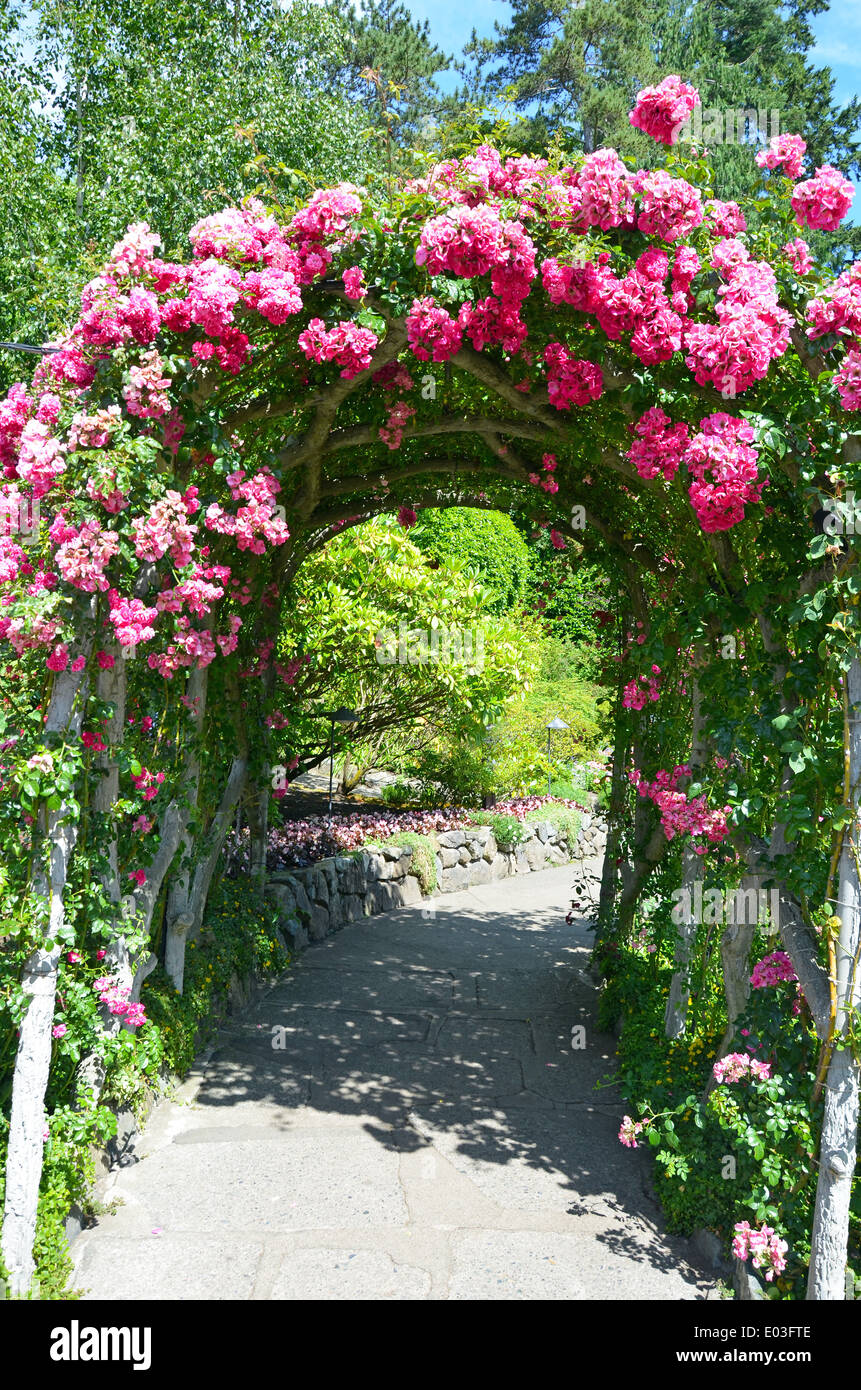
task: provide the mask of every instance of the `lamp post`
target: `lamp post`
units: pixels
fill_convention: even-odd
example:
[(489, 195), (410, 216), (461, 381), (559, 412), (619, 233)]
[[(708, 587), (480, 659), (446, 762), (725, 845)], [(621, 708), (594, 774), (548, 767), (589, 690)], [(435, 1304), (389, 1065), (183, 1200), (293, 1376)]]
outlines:
[(328, 809), (329, 820), (331, 825), (333, 798), (334, 731), (335, 723), (349, 725), (358, 722), (359, 712), (340, 707), (335, 710), (322, 712), (323, 716), (330, 720), (330, 775)]
[(547, 748), (548, 764), (548, 796), (551, 796), (551, 769), (550, 765), (551, 753), (551, 743), (552, 731), (560, 731), (568, 729), (569, 725), (556, 716), (546, 725), (548, 744)]

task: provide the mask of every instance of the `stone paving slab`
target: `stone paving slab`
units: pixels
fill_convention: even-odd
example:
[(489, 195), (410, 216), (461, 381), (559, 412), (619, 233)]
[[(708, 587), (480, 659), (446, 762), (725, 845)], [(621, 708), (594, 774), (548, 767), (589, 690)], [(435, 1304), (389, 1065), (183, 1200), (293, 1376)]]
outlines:
[[(589, 936), (584, 923), (566, 926), (571, 870), (566, 866), (473, 889), (357, 924), (303, 953), (288, 976), (222, 1033), (211, 1053), (171, 1100), (160, 1103), (126, 1161), (97, 1185), (96, 1197), (117, 1207), (73, 1242), (74, 1282), (88, 1299), (425, 1300), (527, 1300), (704, 1299), (713, 1293), (689, 1243), (665, 1235), (645, 1181), (647, 1158), (617, 1144), (620, 1115), (613, 1039), (595, 1028), (596, 991), (588, 971)], [(285, 1047), (272, 1047), (278, 1029)]]

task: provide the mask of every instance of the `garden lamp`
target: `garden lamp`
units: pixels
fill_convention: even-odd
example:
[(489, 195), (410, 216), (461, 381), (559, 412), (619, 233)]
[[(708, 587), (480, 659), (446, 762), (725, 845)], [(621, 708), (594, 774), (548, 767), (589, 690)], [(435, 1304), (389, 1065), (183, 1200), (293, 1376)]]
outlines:
[(547, 728), (548, 745), (547, 749), (548, 763), (548, 797), (551, 793), (551, 772), (550, 767), (552, 731), (562, 731), (568, 729), (569, 725), (556, 716), (548, 723)]

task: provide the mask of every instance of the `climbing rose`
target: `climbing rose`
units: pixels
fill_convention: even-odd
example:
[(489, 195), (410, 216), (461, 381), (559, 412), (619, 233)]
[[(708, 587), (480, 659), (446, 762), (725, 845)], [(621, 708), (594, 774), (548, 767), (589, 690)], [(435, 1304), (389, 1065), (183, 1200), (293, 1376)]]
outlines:
[(704, 214), (699, 191), (684, 180), (673, 178), (663, 170), (648, 172), (641, 172), (634, 176), (634, 186), (641, 198), (641, 209), (637, 221), (638, 229), (648, 235), (658, 236), (669, 242), (680, 240), (703, 222)]
[(790, 957), (784, 952), (778, 951), (761, 959), (755, 966), (750, 979), (751, 985), (756, 989), (767, 987), (785, 981), (795, 981), (797, 977)]
[(751, 1057), (746, 1053), (731, 1053), (716, 1061), (713, 1066), (713, 1077), (719, 1083), (733, 1083), (751, 1077), (756, 1080), (765, 1081), (771, 1079), (771, 1065)]
[(705, 205), (706, 223), (719, 237), (733, 237), (736, 233), (745, 231), (747, 226), (745, 217), (737, 203), (733, 201), (726, 202), (712, 199), (707, 201)]
[(812, 259), (808, 245), (802, 238), (796, 238), (783, 246), (783, 252), (789, 260), (797, 274), (802, 275), (807, 274), (812, 268)]
[(624, 1115), (618, 1135), (619, 1141), (627, 1147), (634, 1148), (638, 1148), (637, 1139), (637, 1135), (644, 1129), (644, 1121), (639, 1121), (635, 1122), (630, 1116)]
[(561, 343), (549, 343), (544, 352), (544, 360), (547, 365), (548, 397), (557, 410), (568, 410), (572, 405), (581, 406), (602, 396), (603, 379), (600, 367), (586, 360), (574, 358)]
[(740, 1260), (746, 1260), (750, 1255), (754, 1269), (763, 1270), (766, 1282), (772, 1282), (775, 1274), (781, 1274), (786, 1267), (785, 1255), (788, 1249), (787, 1242), (779, 1238), (774, 1229), (764, 1224), (757, 1230), (752, 1228), (747, 1221), (738, 1223), (734, 1226), (733, 1253)]
[(790, 199), (798, 225), (820, 230), (833, 231), (837, 229), (848, 211), (854, 199), (854, 186), (831, 164), (819, 167), (814, 178), (797, 184)]
[(283, 324), (290, 316), (299, 312), (302, 307), (301, 293), (292, 272), (274, 266), (260, 271), (247, 274), (243, 283), (243, 300), (251, 307), (256, 309), (262, 316), (275, 325)]
[(631, 124), (662, 143), (670, 145), (676, 143), (681, 127), (686, 123), (695, 107), (700, 105), (699, 93), (676, 75), (669, 75), (656, 86), (645, 87), (638, 92), (634, 109), (628, 115)]
[(299, 336), (298, 345), (308, 359), (319, 363), (334, 362), (343, 367), (341, 377), (351, 379), (371, 364), (371, 356), (378, 343), (377, 334), (350, 321), (342, 321), (328, 331), (322, 319), (314, 318)]
[(474, 208), (457, 205), (441, 215), (426, 222), (421, 233), (415, 259), (417, 264), (426, 266), (428, 273), (433, 276), (447, 273), (466, 278), (487, 274), (492, 268), (504, 259), (507, 253), (506, 231), (496, 212), (484, 205)]
[(52, 653), (46, 658), (46, 665), (48, 669), (54, 672), (61, 672), (65, 670), (68, 664), (69, 656), (67, 647), (63, 644), (59, 644), (54, 647)]
[(729, 529), (744, 519), (745, 504), (759, 501), (766, 480), (758, 481), (757, 466), (758, 453), (750, 444), (755, 436), (750, 424), (719, 411), (702, 420), (700, 433), (693, 437), (685, 452), (685, 461), (695, 480), (689, 487), (690, 500), (703, 531), (715, 532)]
[(861, 353), (856, 348), (852, 348), (847, 353), (839, 371), (834, 375), (834, 383), (838, 390), (842, 407), (846, 410), (861, 410)]
[(758, 166), (772, 170), (777, 169), (782, 165), (784, 175), (791, 179), (796, 179), (801, 175), (803, 167), (803, 156), (807, 147), (805, 142), (799, 135), (783, 134), (771, 138), (768, 149), (757, 153), (755, 157)]
[(352, 300), (360, 300), (364, 297), (365, 291), (363, 284), (363, 272), (359, 266), (354, 266), (342, 272), (342, 276), (346, 297)]
[(441, 362), (453, 357), (460, 350), (462, 342), (462, 328), (459, 322), (451, 317), (445, 309), (434, 301), (431, 296), (415, 299), (406, 319), (406, 324), (409, 346), (416, 358), (423, 361), (431, 360)]
[(638, 437), (629, 450), (628, 456), (634, 464), (640, 477), (649, 480), (661, 473), (668, 483), (675, 475), (682, 460), (690, 438), (687, 425), (683, 423), (674, 424), (660, 407), (652, 407), (644, 413), (632, 428)]

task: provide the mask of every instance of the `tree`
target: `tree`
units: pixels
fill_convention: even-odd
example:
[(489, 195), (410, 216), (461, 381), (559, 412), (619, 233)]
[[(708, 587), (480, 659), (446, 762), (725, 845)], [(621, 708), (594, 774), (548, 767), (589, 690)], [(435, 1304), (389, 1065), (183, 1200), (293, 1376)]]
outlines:
[(655, 0), (588, 0), (580, 5), (567, 0), (514, 0), (509, 24), (497, 23), (495, 39), (479, 39), (475, 33), (465, 51), (467, 63), (462, 69), (467, 85), (459, 97), (486, 99), (508, 90), (517, 110), (524, 112), (527, 120), (518, 133), (518, 144), (527, 150), (543, 147), (559, 129), (588, 153), (606, 144), (624, 151), (634, 145), (628, 115), (635, 90), (658, 77), (658, 64), (652, 46), (659, 8)]
[[(373, 124), (379, 128), (386, 126), (387, 116), (393, 114), (397, 122), (392, 132), (402, 144), (428, 132), (440, 108), (441, 94), (435, 79), (437, 74), (449, 70), (451, 59), (432, 42), (428, 21), (415, 21), (406, 5), (397, 0), (362, 0), (359, 9), (348, 15), (349, 33), (345, 55), (346, 61), (338, 74), (344, 76), (354, 97), (365, 106)], [(377, 73), (387, 95), (383, 106), (379, 88), (368, 78), (367, 73)], [(341, 15), (344, 9), (336, 3), (329, 6), (333, 15)]]
[(534, 673), (528, 634), (517, 613), (502, 612), (496, 593), (487, 590), (467, 566), (445, 559), (431, 569), (411, 537), (392, 520), (382, 519), (344, 531), (311, 556), (299, 570), (283, 620), (279, 649), (282, 663), (303, 662), (294, 682), (285, 690), (279, 713), (288, 723), (278, 742), (284, 743), (283, 765), (296, 759), (299, 772), (315, 764), (325, 755), (328, 729), (319, 709), (345, 706), (362, 712), (359, 722), (348, 730), (352, 750), (365, 743), (371, 756), (387, 738), (394, 741), (402, 757), (418, 750), (440, 735), (469, 740), (480, 737), (487, 726), (496, 722), (510, 699), (527, 687)]

